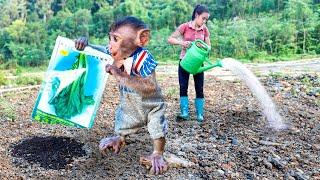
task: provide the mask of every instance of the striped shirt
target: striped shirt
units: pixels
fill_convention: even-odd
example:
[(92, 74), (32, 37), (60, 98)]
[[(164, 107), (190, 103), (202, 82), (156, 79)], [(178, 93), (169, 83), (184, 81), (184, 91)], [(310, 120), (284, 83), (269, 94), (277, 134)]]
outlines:
[[(132, 55), (131, 58), (132, 58), (131, 75), (139, 75), (143, 77), (146, 77), (150, 75), (154, 72), (157, 65), (157, 63), (153, 56), (152, 55), (147, 49), (139, 47)], [(126, 59), (125, 62), (126, 64)]]
[[(125, 60), (123, 65), (127, 73), (128, 73), (132, 76), (139, 75), (142, 77), (146, 77), (150, 75), (154, 72), (156, 67), (158, 64), (152, 55), (147, 49), (140, 47), (136, 49), (136, 50), (130, 57)], [(104, 52), (110, 55), (112, 55), (111, 54), (108, 48), (107, 49), (106, 47)]]

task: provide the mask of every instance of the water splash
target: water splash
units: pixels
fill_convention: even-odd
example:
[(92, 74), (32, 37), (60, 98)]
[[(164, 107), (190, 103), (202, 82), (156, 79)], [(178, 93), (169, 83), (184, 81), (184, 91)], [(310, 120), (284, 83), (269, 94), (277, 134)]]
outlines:
[(221, 61), (223, 67), (231, 71), (235, 74), (239, 76), (246, 84), (259, 101), (262, 107), (263, 111), (263, 113), (266, 117), (269, 123), (270, 127), (276, 130), (286, 129), (286, 125), (283, 121), (282, 118), (278, 112), (276, 111), (276, 107), (272, 100), (268, 94), (265, 89), (255, 75), (247, 68), (244, 65), (237, 61), (231, 58), (226, 58)]

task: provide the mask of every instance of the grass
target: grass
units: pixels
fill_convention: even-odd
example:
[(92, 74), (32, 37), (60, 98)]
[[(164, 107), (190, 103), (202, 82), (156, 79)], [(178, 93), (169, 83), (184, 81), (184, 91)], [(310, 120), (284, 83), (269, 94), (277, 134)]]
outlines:
[(1, 69), (0, 67), (0, 86), (13, 86), (11, 87), (19, 86), (38, 85), (42, 83), (43, 75), (47, 68), (46, 66), (33, 67), (29, 67), (15, 66), (15, 67), (8, 69)]
[(8, 83), (8, 81), (4, 72), (0, 71), (0, 86), (5, 85), (9, 84)]
[(41, 65), (43, 66), (35, 67), (23, 67), (19, 66), (20, 70), (22, 74), (27, 73), (34, 73), (45, 72), (47, 70), (48, 66), (46, 65)]
[(19, 77), (15, 80), (15, 84), (17, 84), (19, 86), (33, 85), (37, 85), (41, 84), (42, 80), (42, 78), (38, 76), (17, 76)]
[(6, 100), (2, 98), (0, 98), (0, 120), (7, 120), (14, 121), (17, 117), (16, 113), (15, 112), (14, 107), (11, 103)]
[(37, 75), (30, 75), (22, 74), (17, 76), (13, 76), (10, 78), (6, 78), (9, 76), (1, 75), (2, 74), (0, 71), (0, 86), (8, 86), (12, 87), (23, 86), (36, 85), (40, 85), (42, 82), (43, 78), (41, 76)]
[(263, 56), (259, 58), (251, 60), (243, 60), (244, 62), (261, 63), (269, 63), (283, 61), (293, 61), (306, 59), (319, 58), (320, 58), (319, 55), (309, 55), (297, 54), (295, 54), (293, 55), (274, 56), (270, 55), (266, 56)]
[(173, 97), (178, 96), (179, 93), (178, 88), (178, 87), (168, 87), (170, 88), (166, 89), (166, 96), (170, 97), (169, 98)]
[(270, 72), (269, 75), (270, 76), (274, 79), (278, 79), (284, 76), (285, 75), (281, 72)]
[(178, 59), (175, 60), (169, 59), (164, 61), (163, 60), (158, 62), (160, 66), (161, 65), (178, 65), (179, 61)]

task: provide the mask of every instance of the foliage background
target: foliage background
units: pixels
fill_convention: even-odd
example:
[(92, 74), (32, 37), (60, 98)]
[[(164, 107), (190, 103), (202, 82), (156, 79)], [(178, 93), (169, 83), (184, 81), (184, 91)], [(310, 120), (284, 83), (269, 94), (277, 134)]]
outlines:
[(211, 35), (212, 51), (211, 58), (233, 57), (248, 62), (284, 60), (303, 57), (316, 56), (320, 54), (320, 0), (187, 0), (64, 0), (0, 0), (0, 61), (1, 67), (16, 66), (36, 66), (45, 65), (49, 60), (55, 40), (58, 35), (74, 39), (80, 36), (88, 36), (92, 44), (107, 44), (107, 35), (109, 26), (115, 18), (127, 15), (133, 15), (145, 21), (152, 28), (152, 39), (148, 47), (160, 62), (177, 61), (180, 47), (167, 44), (167, 37), (182, 23), (190, 20), (194, 6), (199, 3), (207, 5), (210, 11), (210, 19), (207, 24)]

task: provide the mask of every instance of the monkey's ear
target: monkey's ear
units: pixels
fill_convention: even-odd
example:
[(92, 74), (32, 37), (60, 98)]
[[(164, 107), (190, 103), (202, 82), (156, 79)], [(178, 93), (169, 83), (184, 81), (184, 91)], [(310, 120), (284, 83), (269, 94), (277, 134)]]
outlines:
[(137, 34), (136, 44), (140, 47), (143, 47), (147, 45), (150, 39), (150, 30), (148, 29), (142, 29), (138, 31)]

